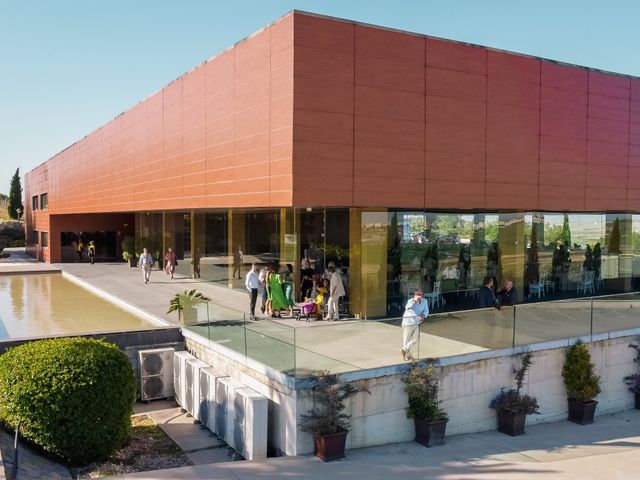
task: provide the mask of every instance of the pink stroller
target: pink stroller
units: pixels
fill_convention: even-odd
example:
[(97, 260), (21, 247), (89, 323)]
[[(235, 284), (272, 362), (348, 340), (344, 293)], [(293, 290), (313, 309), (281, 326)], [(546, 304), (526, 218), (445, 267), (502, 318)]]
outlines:
[(301, 319), (304, 315), (306, 322), (309, 322), (311, 316), (316, 314), (316, 304), (310, 301), (306, 301), (298, 304), (299, 312), (296, 317), (296, 321)]

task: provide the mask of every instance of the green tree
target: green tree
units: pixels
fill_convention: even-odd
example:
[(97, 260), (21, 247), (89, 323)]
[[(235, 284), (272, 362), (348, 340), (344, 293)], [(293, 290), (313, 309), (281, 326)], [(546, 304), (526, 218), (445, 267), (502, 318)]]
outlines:
[(22, 188), (20, 180), (19, 167), (15, 173), (11, 180), (10, 184), (10, 188), (8, 206), (8, 213), (10, 218), (15, 219), (19, 219), (18, 209), (22, 212), (24, 212), (24, 207), (22, 201)]
[(564, 213), (564, 219), (562, 227), (562, 232), (560, 238), (560, 240), (569, 248), (573, 247), (572, 246), (572, 242), (568, 214)]
[(621, 254), (620, 243), (620, 233), (619, 220), (617, 216), (613, 224), (609, 240), (608, 253), (613, 254)]

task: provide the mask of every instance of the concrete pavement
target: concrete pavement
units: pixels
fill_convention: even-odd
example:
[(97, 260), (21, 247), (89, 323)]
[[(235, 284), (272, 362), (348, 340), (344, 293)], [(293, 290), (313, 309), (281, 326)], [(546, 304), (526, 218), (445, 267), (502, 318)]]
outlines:
[(428, 449), (416, 443), (405, 443), (348, 451), (346, 459), (326, 464), (313, 457), (281, 457), (259, 462), (238, 462), (203, 465), (156, 472), (146, 472), (118, 477), (122, 479), (159, 480), (163, 479), (272, 480), (286, 478), (311, 480), (333, 478), (366, 478), (372, 480), (399, 478), (404, 480), (421, 479), (448, 480), (515, 480), (536, 478), (536, 480), (560, 480), (573, 479), (588, 480), (605, 479), (610, 480), (638, 478), (640, 469), (640, 411), (634, 410), (596, 418), (595, 424), (585, 426), (564, 422), (528, 426), (525, 436), (513, 438), (495, 431), (448, 437), (446, 445)]

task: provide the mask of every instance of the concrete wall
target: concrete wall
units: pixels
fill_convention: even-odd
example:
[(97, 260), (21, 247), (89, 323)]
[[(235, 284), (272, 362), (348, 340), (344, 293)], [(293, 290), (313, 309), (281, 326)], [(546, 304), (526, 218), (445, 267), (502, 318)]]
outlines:
[[(499, 356), (466, 362), (462, 356), (450, 365), (448, 359), (443, 359), (444, 365), (438, 369), (441, 380), (441, 398), (450, 418), (447, 428), (447, 436), (496, 429), (496, 413), (487, 406), (503, 386), (509, 388), (514, 387), (512, 368), (518, 365), (519, 357)], [(360, 385), (365, 385), (372, 394), (360, 393), (350, 401), (349, 410), (352, 415), (352, 429), (347, 439), (347, 448), (357, 448), (413, 440), (414, 436), (413, 421), (406, 418), (407, 399), (401, 373), (361, 381)], [(634, 400), (622, 381), (623, 377), (637, 371), (638, 367), (633, 361), (636, 352), (628, 347), (629, 343), (635, 341), (635, 337), (622, 337), (594, 342), (589, 347), (597, 373), (602, 379), (602, 393), (596, 398), (599, 402), (596, 416), (633, 408)], [(526, 379), (524, 392), (536, 396), (540, 405), (540, 415), (527, 416), (527, 424), (556, 421), (566, 419), (567, 415), (566, 393), (561, 375), (566, 346), (533, 351), (533, 364)], [(311, 435), (300, 433), (297, 448), (298, 454), (313, 453)], [(308, 392), (298, 392), (298, 413), (305, 413), (311, 405)], [(359, 377), (357, 372), (344, 377)]]
[[(514, 387), (513, 368), (518, 365), (519, 357), (512, 357), (509, 351), (494, 351), (441, 360), (441, 366), (437, 367), (441, 380), (441, 398), (450, 418), (447, 430), (448, 435), (494, 430), (496, 426), (496, 414), (488, 405), (503, 386), (509, 388)], [(241, 355), (234, 359), (228, 357), (224, 347), (187, 338), (187, 347), (192, 353), (243, 382), (269, 399), (269, 444), (289, 455), (311, 454), (314, 448), (311, 435), (297, 430), (302, 417), (312, 406), (310, 391), (301, 381), (295, 389), (253, 369)], [(347, 438), (347, 449), (358, 448), (414, 440), (414, 422), (406, 417), (407, 399), (402, 379), (406, 364), (386, 368), (345, 374), (343, 378), (365, 387), (370, 393), (360, 392), (349, 401), (348, 410), (352, 417), (352, 428)], [(567, 418), (567, 400), (561, 373), (568, 341), (530, 347), (534, 362), (525, 381), (524, 392), (537, 396), (540, 406), (540, 414), (527, 417), (527, 424), (562, 420)], [(624, 376), (638, 370), (633, 361), (635, 352), (627, 346), (635, 340), (635, 335), (598, 340), (588, 345), (597, 373), (603, 379), (596, 416), (633, 408), (633, 396), (622, 382)]]

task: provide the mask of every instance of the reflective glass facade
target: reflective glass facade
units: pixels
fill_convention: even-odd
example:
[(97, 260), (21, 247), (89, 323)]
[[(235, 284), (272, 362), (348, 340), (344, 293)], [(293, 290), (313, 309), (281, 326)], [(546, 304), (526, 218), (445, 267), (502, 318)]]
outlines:
[(179, 274), (236, 289), (244, 289), (244, 279), (253, 262), (260, 265), (276, 264), (281, 270), (289, 263), (293, 268), (296, 300), (301, 299), (314, 275), (322, 276), (330, 263), (340, 269), (346, 292), (341, 308), (345, 314), (367, 318), (395, 317), (401, 315), (405, 301), (416, 288), (423, 288), (434, 312), (479, 308), (478, 291), (486, 277), (493, 278), (497, 296), (509, 280), (516, 290), (511, 296), (510, 304), (634, 291), (640, 289), (640, 214), (587, 214), (536, 212), (434, 212), (415, 210), (308, 207), (304, 208), (200, 210), (173, 212), (140, 213), (136, 215), (136, 250), (146, 246), (161, 260), (169, 247), (176, 252), (180, 261), (177, 270)]

